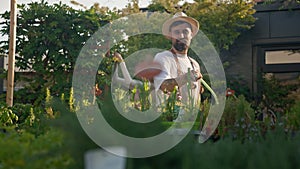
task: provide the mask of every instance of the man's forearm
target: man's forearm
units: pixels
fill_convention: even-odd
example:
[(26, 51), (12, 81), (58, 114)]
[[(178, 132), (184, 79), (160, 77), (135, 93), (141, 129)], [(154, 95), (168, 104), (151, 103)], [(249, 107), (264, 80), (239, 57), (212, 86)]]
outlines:
[(175, 89), (176, 85), (178, 87), (180, 87), (184, 85), (188, 82), (188, 79), (187, 74), (183, 74), (185, 75), (178, 76), (177, 78), (167, 79), (161, 84), (160, 89), (165, 92), (171, 92)]
[(170, 92), (174, 90), (176, 86), (180, 87), (188, 83), (188, 81), (193, 82), (195, 82), (202, 78), (202, 74), (198, 71), (193, 71), (193, 70), (186, 73), (175, 78), (169, 79), (167, 79), (161, 84), (160, 89), (161, 90), (164, 92)]
[(178, 87), (178, 84), (175, 79), (168, 79), (164, 81), (163, 82), (160, 87), (160, 91), (161, 90), (164, 92), (170, 92), (174, 90), (177, 85)]

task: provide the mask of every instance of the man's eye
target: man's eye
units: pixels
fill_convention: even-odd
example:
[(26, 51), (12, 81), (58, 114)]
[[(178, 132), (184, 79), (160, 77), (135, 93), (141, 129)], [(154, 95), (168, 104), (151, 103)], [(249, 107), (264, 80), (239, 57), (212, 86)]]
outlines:
[(184, 34), (188, 34), (190, 32), (188, 30), (184, 30), (183, 32)]

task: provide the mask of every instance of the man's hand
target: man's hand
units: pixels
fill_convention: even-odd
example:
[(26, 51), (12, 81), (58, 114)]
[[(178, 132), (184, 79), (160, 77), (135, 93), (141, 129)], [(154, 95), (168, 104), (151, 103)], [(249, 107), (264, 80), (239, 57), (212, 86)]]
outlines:
[(172, 79), (168, 79), (163, 82), (160, 87), (161, 90), (165, 92), (165, 91), (169, 92), (173, 91), (176, 86), (180, 87), (184, 85), (191, 79), (191, 81), (195, 82), (202, 78), (203, 77), (201, 73), (198, 71), (191, 70), (190, 72), (179, 76), (176, 78)]
[(201, 73), (199, 71), (191, 70), (191, 78), (193, 81), (197, 81), (203, 77)]
[(120, 63), (120, 62), (124, 62), (124, 61), (120, 53), (116, 52), (115, 51), (113, 58), (114, 60)]

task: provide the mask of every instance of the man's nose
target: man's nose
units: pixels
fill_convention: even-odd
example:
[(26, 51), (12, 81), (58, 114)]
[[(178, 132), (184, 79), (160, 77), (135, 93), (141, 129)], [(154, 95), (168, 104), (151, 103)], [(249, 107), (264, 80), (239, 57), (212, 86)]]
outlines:
[(184, 38), (185, 36), (183, 32), (182, 31), (179, 35), (179, 38)]

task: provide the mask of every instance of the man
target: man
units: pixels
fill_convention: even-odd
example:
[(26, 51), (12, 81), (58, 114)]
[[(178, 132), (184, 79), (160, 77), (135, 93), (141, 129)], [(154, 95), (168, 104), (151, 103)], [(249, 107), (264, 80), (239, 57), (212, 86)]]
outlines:
[(176, 88), (178, 88), (178, 93), (183, 100), (181, 101), (186, 102), (193, 99), (193, 104), (199, 103), (201, 88), (201, 84), (199, 80), (202, 78), (202, 74), (200, 72), (200, 67), (198, 63), (193, 59), (187, 56), (188, 51), (191, 43), (192, 38), (196, 36), (199, 28), (199, 24), (198, 21), (181, 12), (175, 14), (172, 18), (168, 20), (163, 24), (162, 31), (163, 35), (172, 42), (172, 46), (170, 50), (164, 51), (155, 55), (154, 61), (160, 63), (162, 70), (160, 74), (154, 77), (154, 84), (157, 95), (156, 99), (158, 99), (158, 104), (161, 104), (163, 99), (171, 92)]

